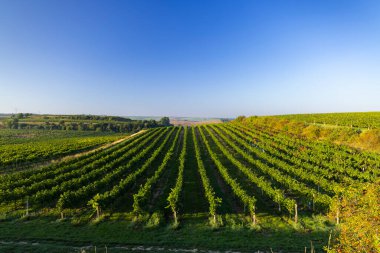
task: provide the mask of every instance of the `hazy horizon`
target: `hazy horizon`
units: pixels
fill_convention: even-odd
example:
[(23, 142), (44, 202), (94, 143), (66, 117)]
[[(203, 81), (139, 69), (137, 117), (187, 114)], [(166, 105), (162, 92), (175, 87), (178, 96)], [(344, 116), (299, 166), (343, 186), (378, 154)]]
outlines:
[[(300, 113), (278, 114), (264, 114), (258, 115), (260, 114), (245, 115), (241, 114), (234, 117), (217, 117), (209, 116), (211, 117), (193, 116), (189, 116), (161, 115), (128, 115), (106, 114), (92, 114), (86, 113), (78, 114), (74, 114), (52, 113), (33, 113), (31, 114), (40, 115), (60, 115), (64, 116), (77, 115), (83, 115), (104, 116), (115, 116), (129, 118), (133, 119), (137, 118), (150, 119), (148, 118), (157, 119), (164, 117), (175, 118), (181, 118), (187, 119), (185, 118), (204, 119), (233, 119), (239, 116), (244, 116), (248, 117), (253, 116), (281, 116), (285, 115), (302, 114), (317, 114), (344, 113), (363, 113), (380, 112), (380, 111), (346, 111), (338, 112), (330, 111), (328, 112), (320, 112), (304, 113)], [(0, 116), (2, 114), (7, 114), (28, 113), (32, 113), (30, 112), (19, 112), (15, 113), (9, 112), (0, 112)]]
[(158, 115), (174, 117), (231, 118), (241, 115), (273, 115), (305, 113), (349, 112), (380, 111), (380, 98), (380, 2), (373, 1), (168, 1), (38, 1), (5, 0), (0, 2), (0, 113), (81, 114), (124, 116)]

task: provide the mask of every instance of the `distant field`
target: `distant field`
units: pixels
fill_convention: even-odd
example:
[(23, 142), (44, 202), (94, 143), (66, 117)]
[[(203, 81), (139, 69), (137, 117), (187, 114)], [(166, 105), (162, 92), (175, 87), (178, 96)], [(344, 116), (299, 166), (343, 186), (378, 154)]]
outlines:
[(170, 118), (171, 123), (176, 126), (192, 126), (196, 125), (209, 124), (222, 123), (230, 120), (230, 119), (210, 118), (189, 117), (188, 117), (174, 117)]
[(17, 167), (27, 165), (33, 165), (34, 162), (40, 162), (45, 161), (48, 159), (55, 159), (67, 155), (76, 153), (96, 147), (100, 145), (114, 141), (121, 138), (126, 135), (115, 134), (111, 133), (75, 131), (43, 130), (31, 130), (9, 129), (0, 129), (0, 174), (5, 167), (12, 167), (17, 169)]
[[(256, 128), (236, 121), (231, 123), (168, 127), (151, 129), (104, 149), (69, 160), (31, 170), (10, 173), (0, 176), (0, 240), (17, 242), (22, 238), (27, 241), (26, 246), (32, 252), (74, 252), (76, 245), (102, 245), (102, 251), (107, 243), (117, 252), (116, 245), (139, 245), (161, 247), (172, 249), (184, 248), (184, 252), (193, 248), (205, 250), (234, 250), (248, 252), (259, 250), (278, 252), (301, 252), (312, 243), (319, 253), (327, 243), (330, 231), (334, 229), (334, 220), (325, 215), (335, 209), (336, 197), (349, 185), (375, 181), (380, 175), (380, 156), (374, 153), (364, 152), (329, 143), (296, 138), (279, 133), (269, 128)], [(22, 145), (16, 153), (23, 157), (36, 147), (49, 146), (41, 154), (49, 154), (50, 150), (72, 149), (70, 139), (74, 140), (74, 149), (78, 149), (79, 139), (90, 139), (92, 144), (110, 141), (118, 136), (71, 136), (67, 138), (55, 132), (48, 134), (37, 132), (12, 135), (12, 132), (2, 134), (11, 143), (0, 145), (9, 151), (13, 145)], [(20, 140), (34, 134), (37, 143)], [(12, 244), (0, 244), (0, 249), (13, 249)], [(33, 246), (33, 241), (41, 244), (40, 248)]]
[(117, 139), (117, 136), (124, 136), (120, 134), (108, 133), (97, 132), (77, 131), (68, 131), (46, 130), (41, 130), (27, 129), (23, 130), (17, 129), (0, 129), (0, 145), (11, 144), (30, 143), (34, 143), (42, 141), (47, 141), (55, 139), (62, 139), (82, 137), (96, 137), (111, 136), (109, 137), (115, 136)]
[(208, 120), (200, 121), (187, 120), (177, 119), (172, 119), (170, 123), (176, 126), (192, 126), (196, 125), (209, 124), (221, 123), (223, 122), (219, 119)]
[(327, 124), (341, 126), (345, 126), (359, 128), (380, 128), (380, 112), (362, 112), (356, 113), (335, 113), (313, 114), (303, 114), (283, 115), (275, 116), (277, 117), (304, 122), (310, 123)]

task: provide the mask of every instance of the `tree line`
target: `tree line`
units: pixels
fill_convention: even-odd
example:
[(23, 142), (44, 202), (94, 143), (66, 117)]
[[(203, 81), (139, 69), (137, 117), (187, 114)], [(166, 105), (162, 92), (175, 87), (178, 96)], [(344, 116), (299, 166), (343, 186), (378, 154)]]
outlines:
[[(78, 122), (66, 121), (62, 119), (57, 122), (46, 121), (42, 122), (31, 122), (21, 121), (26, 116), (23, 114), (18, 114), (3, 120), (3, 127), (11, 129), (30, 129), (53, 130), (95, 131), (104, 132), (135, 132), (147, 128), (152, 128), (166, 126), (171, 126), (170, 121), (168, 117), (164, 117), (157, 121), (152, 119), (150, 120), (134, 120), (118, 117), (83, 115), (76, 115), (70, 116), (70, 120), (88, 120), (88, 122)], [(109, 122), (110, 119), (115, 122)], [(93, 120), (97, 120), (97, 122), (92, 122)], [(108, 121), (106, 122), (98, 122), (100, 121)]]

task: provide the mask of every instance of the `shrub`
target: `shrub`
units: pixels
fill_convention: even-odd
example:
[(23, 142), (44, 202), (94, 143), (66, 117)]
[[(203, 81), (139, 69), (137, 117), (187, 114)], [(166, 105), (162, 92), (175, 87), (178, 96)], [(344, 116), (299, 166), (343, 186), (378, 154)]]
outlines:
[(340, 201), (337, 201), (339, 204), (332, 208), (331, 216), (336, 216), (337, 210), (339, 210), (339, 216), (341, 221), (340, 228), (340, 234), (337, 239), (337, 243), (333, 248), (333, 252), (358, 253), (380, 252), (380, 239), (379, 235), (380, 229), (380, 179), (377, 183), (367, 184), (361, 187), (357, 186), (349, 189), (344, 193)]

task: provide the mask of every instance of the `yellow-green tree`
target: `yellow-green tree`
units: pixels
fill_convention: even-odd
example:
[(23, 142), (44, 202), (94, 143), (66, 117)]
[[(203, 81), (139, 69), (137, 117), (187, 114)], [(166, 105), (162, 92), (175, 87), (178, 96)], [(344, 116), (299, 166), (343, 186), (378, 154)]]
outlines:
[(337, 244), (333, 246), (333, 252), (352, 253), (371, 253), (380, 252), (380, 180), (375, 183), (353, 187), (347, 190), (333, 208), (332, 215), (336, 217), (338, 215), (340, 223), (340, 233), (337, 239)]

